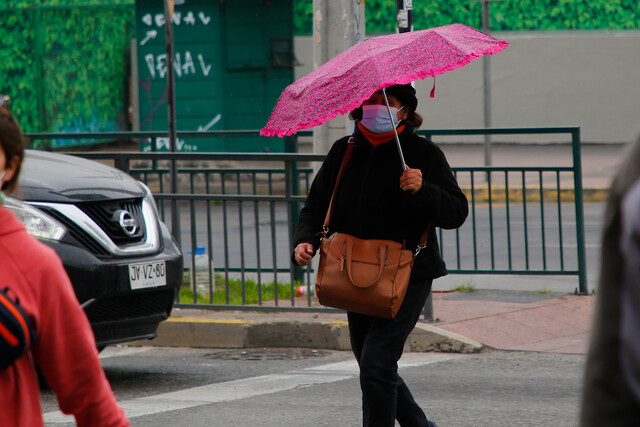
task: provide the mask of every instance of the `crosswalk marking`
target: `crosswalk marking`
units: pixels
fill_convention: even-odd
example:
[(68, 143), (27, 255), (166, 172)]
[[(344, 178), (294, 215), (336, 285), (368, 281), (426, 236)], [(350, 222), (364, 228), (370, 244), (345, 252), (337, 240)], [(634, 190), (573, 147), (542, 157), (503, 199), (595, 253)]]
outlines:
[[(129, 419), (169, 411), (185, 409), (208, 404), (242, 399), (304, 387), (340, 381), (358, 376), (358, 367), (355, 360), (345, 361), (298, 370), (206, 385), (179, 391), (132, 399), (119, 402)], [(447, 353), (406, 353), (399, 363), (399, 368), (417, 367), (465, 356)], [(64, 415), (59, 411), (44, 413), (45, 424), (52, 425), (70, 423), (74, 422), (73, 417)]]

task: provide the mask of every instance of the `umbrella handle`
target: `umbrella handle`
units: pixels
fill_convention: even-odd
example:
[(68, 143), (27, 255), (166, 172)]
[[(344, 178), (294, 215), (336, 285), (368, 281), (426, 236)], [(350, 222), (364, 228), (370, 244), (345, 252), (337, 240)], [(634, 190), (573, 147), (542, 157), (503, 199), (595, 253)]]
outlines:
[(396, 121), (398, 117), (394, 118), (390, 108), (385, 88), (382, 88), (382, 92), (384, 97), (388, 113), (390, 118), (393, 125), (393, 129), (397, 146), (399, 152), (401, 163), (402, 169), (404, 172), (407, 168), (404, 158), (400, 143), (399, 138), (396, 127), (397, 125)]

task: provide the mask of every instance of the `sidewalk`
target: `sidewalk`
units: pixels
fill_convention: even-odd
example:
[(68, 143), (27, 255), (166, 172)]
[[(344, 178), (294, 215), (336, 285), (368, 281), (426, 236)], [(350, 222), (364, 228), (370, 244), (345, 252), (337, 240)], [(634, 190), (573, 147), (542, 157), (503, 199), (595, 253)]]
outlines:
[(536, 351), (555, 353), (586, 354), (596, 295), (586, 295), (538, 294), (534, 292), (494, 291), (485, 291), (481, 290), (467, 294), (445, 293), (434, 295), (434, 315), (440, 320), (435, 324), (440, 328), (476, 340), (489, 347), (502, 350)]
[[(591, 321), (596, 295), (581, 296), (555, 293), (543, 294), (531, 292), (479, 290), (471, 293), (434, 292), (434, 322), (420, 321), (408, 339), (406, 351), (434, 351), (472, 353), (488, 349), (550, 352), (555, 353), (586, 354)], [(138, 345), (237, 348), (281, 347), (297, 347), (321, 349), (350, 350), (346, 315), (342, 313), (214, 311), (199, 309), (174, 309), (172, 317), (160, 325), (157, 338), (152, 341), (139, 341)]]

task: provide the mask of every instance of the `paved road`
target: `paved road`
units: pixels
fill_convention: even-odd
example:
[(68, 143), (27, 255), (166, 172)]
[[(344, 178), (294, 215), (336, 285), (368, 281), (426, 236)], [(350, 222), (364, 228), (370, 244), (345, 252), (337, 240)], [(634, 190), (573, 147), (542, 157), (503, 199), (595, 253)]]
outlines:
[[(142, 348), (107, 348), (102, 356), (105, 370), (119, 400), (135, 426), (278, 426), (360, 426), (360, 396), (356, 366), (349, 352), (274, 349), (268, 350), (237, 350)], [(519, 352), (490, 352), (473, 355), (459, 355), (440, 353), (406, 353), (401, 362), (401, 373), (430, 418), (447, 427), (479, 425), (490, 426), (576, 425), (584, 356)], [(55, 411), (55, 403), (52, 392), (44, 392), (43, 403), (47, 425), (63, 425), (70, 420)]]

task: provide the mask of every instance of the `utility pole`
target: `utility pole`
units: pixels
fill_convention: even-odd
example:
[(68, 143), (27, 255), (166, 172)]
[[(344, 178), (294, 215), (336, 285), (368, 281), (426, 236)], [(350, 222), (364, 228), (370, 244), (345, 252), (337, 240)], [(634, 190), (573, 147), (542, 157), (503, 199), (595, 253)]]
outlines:
[[(168, 118), (168, 134), (170, 151), (175, 154), (176, 150), (177, 133), (176, 124), (175, 87), (174, 56), (173, 21), (174, 11), (174, 0), (164, 0), (165, 30), (165, 43), (167, 67), (167, 85), (166, 92), (167, 96)], [(171, 200), (172, 233), (178, 244), (181, 248), (180, 224), (178, 204), (176, 200)], [(177, 194), (177, 171), (176, 160), (171, 159), (171, 193)]]
[[(492, 125), (491, 116), (491, 87), (490, 60), (489, 55), (483, 55), (483, 75), (484, 107), (484, 127), (489, 129)], [(482, 31), (488, 35), (490, 31), (490, 0), (483, 0), (482, 25)], [(486, 167), (492, 166), (492, 160), (491, 137), (489, 134), (484, 134), (484, 163)]]
[[(320, 66), (365, 38), (365, 0), (313, 0), (314, 69)], [(314, 128), (314, 152), (320, 154), (326, 154), (334, 141), (346, 135), (351, 133), (353, 124), (348, 118), (338, 117), (320, 126)]]
[(412, 4), (412, 0), (396, 0), (397, 10), (397, 33), (403, 33), (413, 31)]
[[(320, 66), (365, 38), (365, 0), (313, 0), (313, 37), (314, 41), (313, 62), (314, 70)], [(313, 129), (313, 151), (317, 154), (327, 154), (333, 142), (342, 137), (352, 133), (353, 122), (346, 117), (337, 117)], [(317, 271), (319, 257), (314, 257), (313, 264), (313, 270)], [(316, 172), (320, 165), (315, 165)]]

